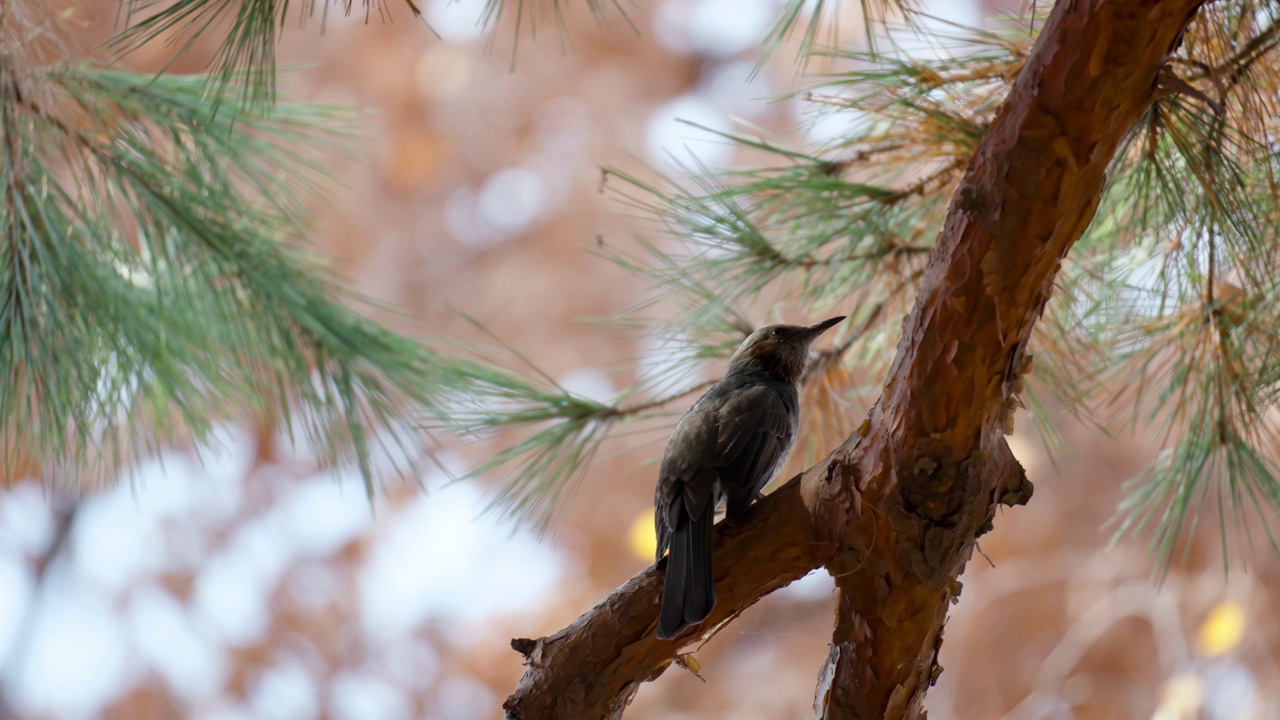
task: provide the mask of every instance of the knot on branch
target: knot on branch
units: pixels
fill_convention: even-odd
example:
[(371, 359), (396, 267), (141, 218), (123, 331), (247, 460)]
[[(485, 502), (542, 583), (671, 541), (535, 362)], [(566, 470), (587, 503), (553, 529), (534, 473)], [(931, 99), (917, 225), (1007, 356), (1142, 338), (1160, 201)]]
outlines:
[(905, 465), (909, 471), (900, 475), (898, 486), (904, 510), (908, 513), (939, 527), (951, 529), (956, 527), (970, 489), (968, 462), (958, 463), (951, 458), (952, 451), (946, 444), (935, 440), (926, 440), (909, 448)]
[[(966, 550), (976, 538), (991, 530), (996, 504), (1025, 504), (1030, 497), (1033, 487), (1002, 437), (996, 435), (998, 445), (991, 451), (978, 449), (961, 461), (948, 460), (946, 447), (935, 441), (926, 441), (914, 447), (913, 460), (907, 465), (909, 472), (900, 474), (898, 485), (906, 522), (899, 524), (898, 531), (912, 571), (920, 578), (946, 581), (966, 555)], [(956, 586), (952, 596), (960, 594)]]

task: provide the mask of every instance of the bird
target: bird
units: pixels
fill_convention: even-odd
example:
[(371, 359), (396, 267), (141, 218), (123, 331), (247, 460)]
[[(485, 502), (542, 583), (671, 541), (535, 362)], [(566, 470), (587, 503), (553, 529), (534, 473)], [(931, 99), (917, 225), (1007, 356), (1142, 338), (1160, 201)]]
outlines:
[(722, 500), (726, 503), (726, 523), (737, 526), (746, 521), (750, 505), (784, 464), (793, 446), (799, 421), (799, 386), (807, 368), (809, 347), (820, 335), (846, 318), (840, 315), (809, 326), (778, 324), (762, 327), (750, 334), (732, 355), (725, 376), (714, 384), (681, 416), (666, 446), (660, 466), (655, 495), (656, 560), (660, 565), (667, 554), (657, 631), (658, 639), (670, 639), (709, 616), (716, 600), (712, 570), (712, 533), (715, 509)]

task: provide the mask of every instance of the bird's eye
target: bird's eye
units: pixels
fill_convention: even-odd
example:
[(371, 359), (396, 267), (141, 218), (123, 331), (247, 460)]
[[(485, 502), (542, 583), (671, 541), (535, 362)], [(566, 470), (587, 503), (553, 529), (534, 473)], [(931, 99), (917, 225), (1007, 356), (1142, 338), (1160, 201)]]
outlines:
[(770, 333), (772, 337), (777, 338), (781, 337), (781, 331), (777, 328), (773, 328)]

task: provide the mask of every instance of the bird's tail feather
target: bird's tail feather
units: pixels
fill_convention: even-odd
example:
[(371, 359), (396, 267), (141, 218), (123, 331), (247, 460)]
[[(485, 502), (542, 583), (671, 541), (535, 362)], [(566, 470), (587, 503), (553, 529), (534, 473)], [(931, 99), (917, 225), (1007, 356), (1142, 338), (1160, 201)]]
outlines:
[(672, 535), (661, 604), (657, 635), (660, 639), (670, 639), (687, 627), (703, 620), (709, 615), (716, 602), (711, 563), (713, 519), (713, 508), (709, 505), (698, 518), (685, 517)]

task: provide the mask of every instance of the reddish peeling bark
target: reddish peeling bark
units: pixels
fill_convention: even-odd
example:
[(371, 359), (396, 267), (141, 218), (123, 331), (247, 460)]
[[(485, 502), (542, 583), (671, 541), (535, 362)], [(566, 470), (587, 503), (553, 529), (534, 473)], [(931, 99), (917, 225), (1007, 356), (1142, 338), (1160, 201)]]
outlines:
[(936, 659), (948, 607), (959, 594), (961, 574), (978, 536), (990, 528), (996, 505), (1025, 503), (1032, 489), (1005, 444), (1001, 430), (1026, 366), (1025, 345), (1049, 295), (1059, 264), (1092, 219), (1103, 188), (1105, 172), (1121, 140), (1150, 104), (1159, 71), (1201, 3), (1197, 0), (1059, 1), (972, 161), (954, 197), (927, 276), (905, 328), (883, 397), (870, 417), (866, 436), (849, 439), (835, 461), (841, 468), (828, 487), (804, 488), (819, 498), (817, 515), (821, 526), (836, 529), (839, 552), (827, 562), (841, 591), (836, 630), (815, 700), (815, 716), (825, 718), (896, 718), (921, 716), (924, 692), (940, 672)]
[[(1109, 164), (1122, 138), (1151, 102), (1159, 71), (1202, 0), (1059, 0), (1015, 84), (959, 185), (914, 310), (907, 321), (884, 395), (860, 430), (830, 457), (757, 505), (748, 526), (718, 532), (714, 553), (719, 604), (704, 627), (710, 627), (819, 565), (828, 566), (840, 590), (837, 624), (815, 698), (815, 715), (825, 718), (920, 718), (923, 697), (941, 669), (936, 664), (947, 608), (960, 592), (959, 577), (979, 535), (989, 529), (997, 505), (1025, 503), (1032, 491), (1001, 433), (1026, 368), (1026, 340), (1049, 295), (1059, 264), (1093, 217)], [(650, 567), (563, 631), (545, 639), (513, 642), (528, 658), (528, 671), (504, 706), (510, 719), (618, 717), (641, 683), (662, 673), (682, 644), (654, 638), (661, 572)]]

